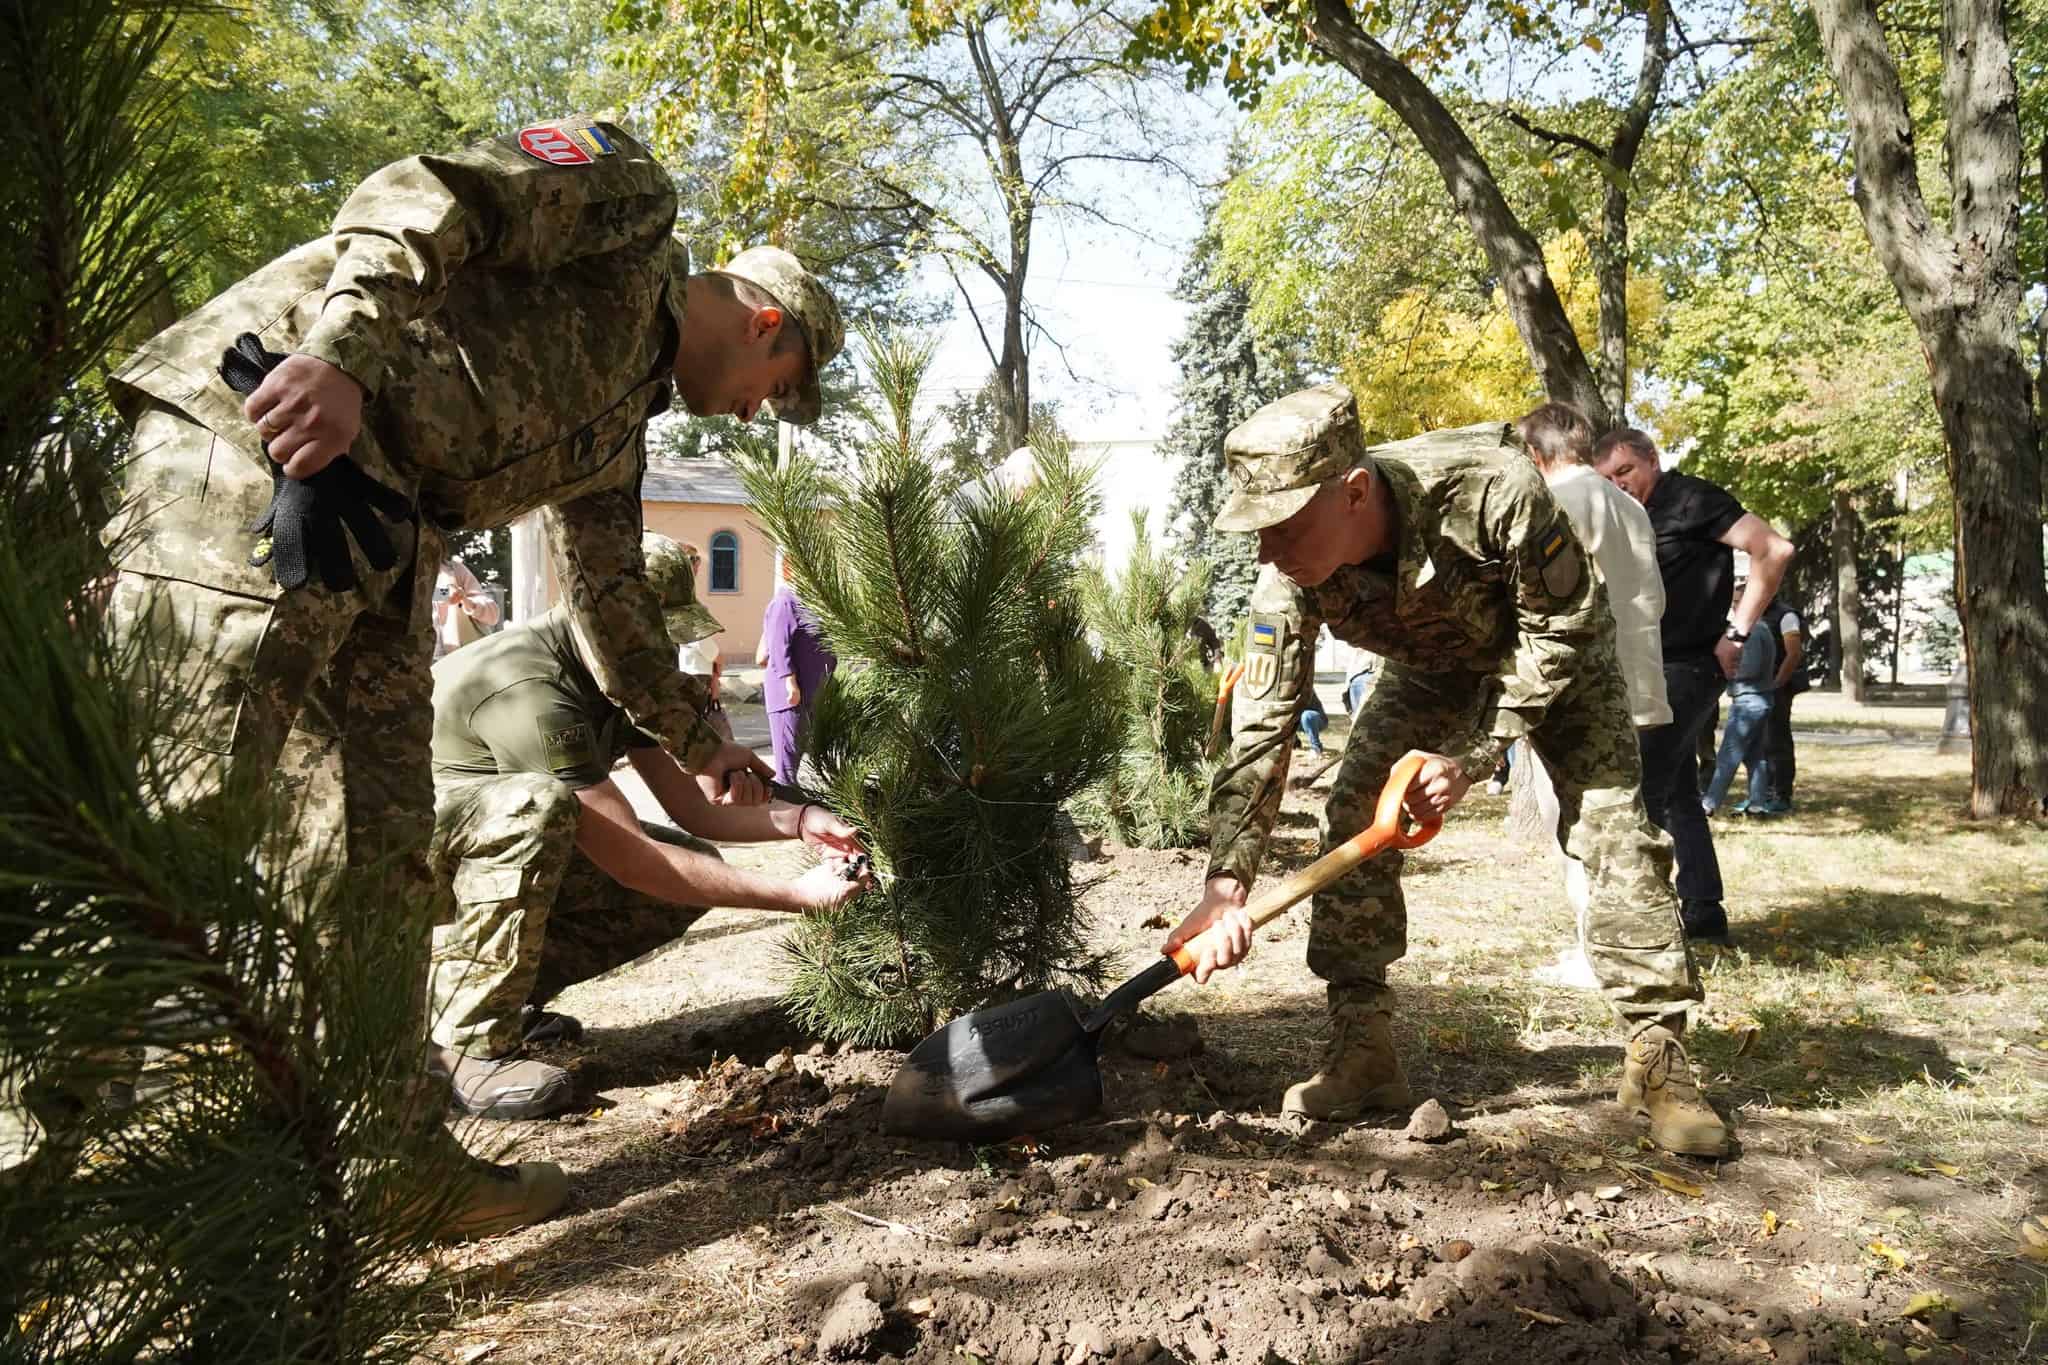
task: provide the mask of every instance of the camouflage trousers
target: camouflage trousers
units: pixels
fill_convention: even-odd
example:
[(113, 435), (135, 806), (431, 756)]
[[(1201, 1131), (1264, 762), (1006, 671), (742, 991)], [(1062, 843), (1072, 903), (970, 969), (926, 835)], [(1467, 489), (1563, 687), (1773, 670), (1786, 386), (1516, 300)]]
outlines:
[[(455, 918), (434, 930), (430, 1007), (435, 1041), (471, 1055), (502, 1056), (519, 1047), (522, 1006), (543, 1004), (568, 986), (596, 977), (679, 939), (706, 908), (678, 905), (629, 889), (611, 878), (574, 847), (581, 803), (573, 789), (547, 774), (517, 774), (438, 781), (433, 851), (435, 868), (453, 885)], [(642, 822), (642, 830), (658, 841), (718, 857), (716, 847), (672, 827)]]
[[(427, 869), (425, 832), (430, 828), (431, 639), (428, 610), (434, 574), (414, 575), (415, 555), (431, 567), (440, 559), (438, 536), (404, 524), (389, 528), (400, 557), (392, 569), (373, 573), (358, 559), (359, 586), (337, 594), (316, 581), (289, 592), (277, 588), (269, 568), (248, 563), (257, 537), (245, 528), (269, 506), (272, 483), (262, 458), (226, 443), (173, 408), (158, 406), (145, 411), (134, 424), (129, 511), (108, 533), (120, 569), (110, 608), (110, 628), (121, 646), (147, 647), (166, 660), (192, 699), (153, 742), (177, 782), (170, 799), (181, 808), (203, 808), (224, 792), (271, 785), (288, 798), (292, 824), (289, 865), (261, 869), (274, 879), (314, 886), (344, 867), (351, 875), (350, 922), (328, 951), (343, 954), (352, 940), (396, 946), (418, 962), (417, 985), (393, 1003), (414, 1016), (425, 1048), (425, 975), (429, 930), (442, 894)], [(0, 1104), (0, 1147), (18, 1161), (25, 1143), (20, 1104)], [(420, 1072), (403, 1081), (422, 1116), (439, 1113), (446, 1100)], [(29, 1077), (20, 1088), (33, 1098), (39, 1082)]]
[[(1612, 1008), (1630, 1028), (1665, 1019), (1681, 1022), (1703, 992), (1683, 936), (1672, 877), (1671, 843), (1648, 819), (1640, 795), (1640, 762), (1624, 684), (1617, 670), (1601, 670), (1576, 682), (1552, 704), (1529, 740), (1552, 775), (1559, 803), (1558, 844), (1584, 875), (1567, 880), (1583, 887), (1583, 921), (1588, 959)], [(1356, 719), (1323, 814), (1322, 847), (1331, 849), (1369, 825), (1391, 766), (1410, 749), (1457, 752), (1475, 731), (1487, 681), (1475, 674), (1435, 673), (1390, 664), (1383, 668)], [(1398, 850), (1370, 860), (1314, 897), (1307, 961), (1327, 983), (1331, 1007), (1391, 1008), (1387, 968), (1405, 954), (1407, 917), (1401, 882), (1403, 855)]]

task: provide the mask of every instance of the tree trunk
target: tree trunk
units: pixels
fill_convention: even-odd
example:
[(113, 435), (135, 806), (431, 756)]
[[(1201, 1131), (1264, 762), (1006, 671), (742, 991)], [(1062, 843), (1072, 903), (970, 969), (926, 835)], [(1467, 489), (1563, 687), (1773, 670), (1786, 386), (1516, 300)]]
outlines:
[(1598, 286), (1600, 362), (1597, 375), (1605, 403), (1617, 422), (1624, 415), (1628, 396), (1629, 355), (1627, 306), (1629, 211), (1628, 193), (1609, 183), (1605, 193), (1601, 232), (1591, 252)]
[(1920, 192), (1912, 120), (1873, 0), (1817, 0), (1815, 9), (1828, 59), (1849, 116), (1856, 173), (1854, 195), (1871, 240), (1923, 342), (1947, 444), (1957, 538), (1958, 601), (1969, 673), (1973, 781), (1970, 806), (1973, 816), (2048, 814), (2048, 585), (2043, 585), (2041, 453), (2030, 379), (2019, 354), (2020, 278), (2018, 268), (2020, 146), (2016, 88), (2002, 0), (1943, 0), (1942, 87), (1953, 230), (1937, 227)]
[(1865, 693), (1860, 591), (1858, 584), (1856, 550), (1859, 528), (1859, 517), (1847, 491), (1837, 488), (1833, 495), (1833, 517), (1832, 538), (1836, 578), (1837, 640), (1842, 693), (1848, 700), (1861, 704), (1866, 700)]
[(1438, 168), (1457, 208), (1464, 216), (1499, 279), (1509, 309), (1538, 378), (1549, 398), (1577, 406), (1600, 431), (1619, 418), (1606, 402), (1544, 263), (1540, 246), (1516, 218), (1485, 161), (1453, 115), (1419, 77), (1358, 25), (1344, 0), (1319, 0), (1305, 22), (1309, 40), (1373, 91), (1400, 117)]

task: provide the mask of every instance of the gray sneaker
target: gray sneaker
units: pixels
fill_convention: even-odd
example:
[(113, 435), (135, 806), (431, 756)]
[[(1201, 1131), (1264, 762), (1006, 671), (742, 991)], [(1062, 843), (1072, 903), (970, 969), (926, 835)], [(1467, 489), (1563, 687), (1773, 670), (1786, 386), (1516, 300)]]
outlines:
[(468, 1114), (494, 1119), (513, 1120), (544, 1117), (567, 1109), (574, 1098), (575, 1084), (567, 1070), (534, 1060), (512, 1057), (497, 1060), (461, 1056), (449, 1076), (455, 1105)]

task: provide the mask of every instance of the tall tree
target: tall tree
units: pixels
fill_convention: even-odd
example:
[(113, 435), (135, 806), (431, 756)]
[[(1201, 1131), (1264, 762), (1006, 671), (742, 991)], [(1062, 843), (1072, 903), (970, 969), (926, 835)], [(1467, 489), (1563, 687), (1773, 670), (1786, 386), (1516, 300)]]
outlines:
[(1922, 341), (1947, 445), (1956, 527), (1956, 581), (1968, 661), (1972, 724), (1972, 812), (1979, 816), (2048, 814), (2048, 584), (2044, 584), (2041, 448), (2031, 381), (2018, 345), (2024, 283), (2019, 270), (2021, 144), (2018, 95), (2002, 0), (1944, 0), (1941, 9), (1941, 93), (1948, 206), (1944, 225), (1923, 194), (1914, 119), (1887, 34), (1873, 0), (1815, 0), (1821, 40), (1847, 111), (1856, 169), (1853, 194), (1869, 236)]
[(1211, 524), (1228, 492), (1223, 441), (1229, 430), (1263, 405), (1303, 385), (1303, 367), (1288, 346), (1264, 341), (1254, 326), (1246, 285), (1223, 273), (1217, 204), (1213, 204), (1176, 283), (1174, 297), (1189, 306), (1186, 328), (1172, 349), (1180, 371), (1172, 419), (1159, 448), (1177, 470), (1166, 518), (1182, 555), (1213, 564), (1204, 603), (1206, 615), (1226, 635), (1245, 613), (1256, 568), (1254, 537), (1214, 535)]
[(1029, 285), (1040, 233), (1048, 220), (1064, 219), (1129, 230), (1117, 204), (1134, 202), (1133, 181), (1176, 168), (1172, 153), (1188, 135), (1168, 117), (1159, 76), (1126, 54), (1126, 0), (1087, 0), (1052, 7), (1013, 0), (931, 6), (851, 3), (825, 8), (788, 0), (740, 8), (703, 0), (658, 5), (629, 0), (621, 11), (640, 33), (635, 63), (662, 104), (662, 119), (685, 128), (736, 96), (749, 111), (726, 181), (735, 197), (788, 212), (826, 213), (892, 225), (905, 256), (933, 256), (947, 269), (989, 361), (1006, 450), (1025, 444), (1032, 422), (1032, 360), (1040, 341), (1055, 342), (1032, 308)]

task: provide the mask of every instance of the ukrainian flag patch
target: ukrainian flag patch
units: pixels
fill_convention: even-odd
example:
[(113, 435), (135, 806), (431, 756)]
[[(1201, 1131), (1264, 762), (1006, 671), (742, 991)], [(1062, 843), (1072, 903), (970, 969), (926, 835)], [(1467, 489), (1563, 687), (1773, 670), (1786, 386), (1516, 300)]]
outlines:
[(1251, 644), (1256, 647), (1271, 649), (1277, 645), (1277, 631), (1273, 625), (1265, 623), (1254, 623), (1251, 629)]
[(1546, 561), (1555, 557), (1565, 544), (1567, 537), (1562, 530), (1556, 530), (1544, 545), (1542, 552)]

